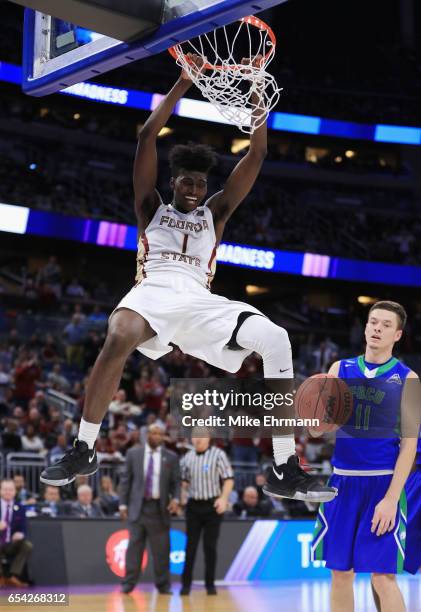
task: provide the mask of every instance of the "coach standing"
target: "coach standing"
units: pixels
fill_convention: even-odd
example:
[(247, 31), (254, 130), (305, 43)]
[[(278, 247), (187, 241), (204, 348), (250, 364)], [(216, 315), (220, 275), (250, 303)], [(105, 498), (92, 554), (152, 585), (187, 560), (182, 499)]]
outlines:
[(176, 454), (162, 447), (164, 431), (160, 425), (153, 424), (148, 427), (147, 441), (144, 447), (136, 446), (128, 450), (126, 458), (126, 467), (121, 479), (120, 488), (120, 515), (123, 520), (128, 520), (130, 538), (126, 555), (126, 573), (121, 587), (124, 593), (130, 593), (135, 587), (140, 574), (141, 563), (148, 538), (153, 558), (155, 584), (160, 594), (171, 594), (169, 564), (170, 566), (170, 513), (176, 513), (179, 507), (180, 487), (179, 461)]
[(217, 545), (222, 517), (227, 508), (228, 499), (234, 484), (232, 467), (224, 451), (210, 444), (210, 439), (206, 437), (191, 437), (194, 449), (188, 452), (181, 461), (181, 473), (183, 496), (188, 492), (189, 498), (186, 505), (186, 521), (187, 541), (185, 563), (182, 578), (182, 584), (181, 595), (188, 595), (191, 587), (194, 563), (201, 532), (203, 528), (203, 538), (205, 565), (205, 584), (208, 595), (217, 595), (214, 583), (217, 557)]

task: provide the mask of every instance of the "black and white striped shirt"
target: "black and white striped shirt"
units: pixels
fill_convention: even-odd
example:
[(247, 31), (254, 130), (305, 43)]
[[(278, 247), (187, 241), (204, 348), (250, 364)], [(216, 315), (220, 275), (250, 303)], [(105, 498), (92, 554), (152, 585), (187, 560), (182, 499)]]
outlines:
[(194, 450), (189, 451), (181, 460), (180, 464), (181, 472), (181, 479), (189, 483), (189, 497), (198, 500), (206, 500), (212, 498), (219, 497), (221, 493), (221, 481), (234, 477), (231, 465), (225, 452), (219, 448), (211, 445), (206, 451), (198, 453)]

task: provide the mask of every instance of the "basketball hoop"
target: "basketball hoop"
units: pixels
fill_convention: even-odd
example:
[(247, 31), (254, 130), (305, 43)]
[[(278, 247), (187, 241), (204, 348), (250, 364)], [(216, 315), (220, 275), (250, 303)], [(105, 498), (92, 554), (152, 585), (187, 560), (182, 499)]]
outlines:
[[(251, 134), (266, 120), (269, 112), (278, 102), (282, 88), (278, 87), (275, 78), (265, 70), (274, 57), (276, 44), (275, 34), (266, 23), (254, 16), (247, 16), (227, 26), (223, 26), (209, 33), (200, 35), (192, 40), (177, 44), (168, 50), (179, 65), (200, 90), (203, 96), (208, 99), (229, 122), (239, 127), (241, 131)], [(199, 70), (187, 55), (193, 53), (203, 57), (204, 66)], [(247, 57), (253, 62), (259, 55), (261, 58), (257, 65), (241, 64), (242, 57)]]

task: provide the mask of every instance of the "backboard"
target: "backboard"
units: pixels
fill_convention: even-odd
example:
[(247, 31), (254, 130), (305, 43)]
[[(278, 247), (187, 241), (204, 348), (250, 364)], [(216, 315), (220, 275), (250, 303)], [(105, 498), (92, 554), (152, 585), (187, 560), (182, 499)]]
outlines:
[(287, 0), (166, 0), (162, 23), (156, 31), (135, 42), (127, 43), (81, 28), (75, 25), (30, 9), (25, 9), (23, 64), (23, 91), (28, 94), (38, 96), (50, 94), (128, 63), (163, 51), (173, 45), (232, 22), (246, 15), (255, 14)]

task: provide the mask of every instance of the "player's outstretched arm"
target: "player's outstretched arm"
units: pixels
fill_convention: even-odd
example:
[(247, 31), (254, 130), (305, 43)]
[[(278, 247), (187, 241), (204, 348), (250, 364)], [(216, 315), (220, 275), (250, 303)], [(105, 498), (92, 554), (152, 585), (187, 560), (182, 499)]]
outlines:
[(157, 176), (158, 159), (156, 145), (157, 137), (160, 131), (166, 124), (173, 111), (176, 104), (188, 90), (192, 83), (183, 72), (173, 87), (151, 114), (139, 133), (137, 148), (133, 171), (133, 182), (135, 198), (135, 209), (138, 220), (141, 226), (144, 218), (159, 204), (159, 198), (155, 191)]
[[(250, 144), (248, 152), (235, 167), (228, 178), (222, 191), (218, 192), (209, 200), (208, 205), (212, 211), (214, 216), (215, 222), (223, 226), (238, 206), (250, 192), (257, 178), (267, 153), (267, 120), (254, 131), (250, 138)], [(261, 98), (259, 93), (254, 92), (251, 98), (255, 109), (254, 114), (259, 115), (262, 111), (259, 107)], [(261, 56), (257, 56), (252, 63), (258, 63)], [(244, 64), (249, 60), (243, 59)]]

